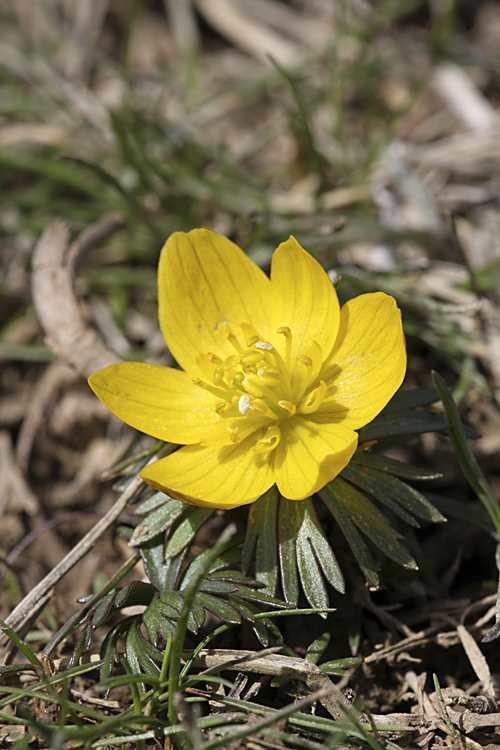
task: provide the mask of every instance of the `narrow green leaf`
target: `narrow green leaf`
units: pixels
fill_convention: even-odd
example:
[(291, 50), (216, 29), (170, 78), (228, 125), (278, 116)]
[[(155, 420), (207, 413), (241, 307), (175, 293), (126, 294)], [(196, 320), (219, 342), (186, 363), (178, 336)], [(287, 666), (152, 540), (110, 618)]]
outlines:
[(158, 493), (146, 501), (135, 511), (143, 516), (146, 511), (147, 516), (139, 523), (135, 529), (130, 542), (131, 546), (140, 546), (146, 543), (153, 538), (161, 534), (173, 524), (186, 510), (186, 504), (180, 501), (169, 498), (162, 493)]
[(329, 632), (325, 632), (312, 642), (308, 648), (305, 657), (306, 660), (314, 664), (318, 664), (319, 660), (320, 660), (329, 644), (331, 638), (331, 634)]
[(196, 599), (204, 608), (217, 616), (223, 621), (237, 624), (241, 622), (241, 618), (236, 608), (232, 606), (229, 602), (219, 597), (214, 596), (208, 593), (202, 593), (199, 589)]
[(255, 559), (255, 578), (264, 584), (264, 590), (271, 595), (276, 591), (278, 572), (277, 537), (277, 509), (279, 495), (274, 485), (271, 489), (250, 506), (245, 539), (243, 550), (242, 563), (243, 571), (248, 574), (253, 559)]
[(299, 534), (296, 545), (297, 562), (302, 586), (305, 596), (313, 608), (323, 609), (328, 607), (329, 602), (323, 577), (308, 538), (305, 534)]
[(337, 497), (344, 506), (351, 519), (366, 536), (385, 554), (399, 564), (410, 569), (416, 569), (416, 563), (408, 551), (399, 541), (400, 536), (389, 524), (387, 520), (373, 504), (353, 487), (338, 476), (328, 487), (335, 486)]
[(357, 451), (351, 460), (350, 465), (356, 465), (367, 466), (379, 471), (383, 471), (400, 478), (415, 481), (433, 480), (442, 477), (441, 473), (413, 466), (387, 457), (381, 454), (368, 451)]
[(162, 600), (158, 592), (142, 615), (143, 622), (148, 632), (151, 642), (156, 647), (160, 636), (164, 638), (173, 630), (175, 622), (179, 614), (178, 610)]
[(43, 675), (44, 671), (43, 665), (35, 654), (18, 634), (2, 620), (0, 620), (0, 628), (22, 653), (37, 672)]
[(204, 578), (204, 579), (200, 587), (200, 592), (223, 595), (227, 595), (238, 591), (238, 587), (232, 583), (215, 579), (211, 579)]
[(292, 501), (280, 496), (279, 504), (278, 527), (278, 549), (281, 574), (281, 583), (284, 596), (286, 602), (294, 605), (298, 603), (299, 589), (296, 550), (296, 542), (303, 520), (305, 507), (303, 502)]
[(394, 500), (390, 496), (384, 483), (378, 480), (378, 476), (372, 477), (368, 474), (369, 470), (367, 469), (360, 470), (356, 467), (347, 466), (342, 472), (341, 476), (372, 496), (380, 503), (384, 505), (403, 521), (414, 528), (419, 528), (419, 523), (411, 514), (407, 512)]
[(185, 506), (185, 509), (180, 521), (174, 527), (165, 547), (165, 557), (172, 557), (176, 555), (188, 546), (202, 525), (216, 511), (211, 508), (201, 508), (193, 506)]
[(434, 371), (433, 378), (444, 408), (449, 429), (449, 436), (462, 471), (472, 488), (488, 511), (496, 531), (496, 538), (500, 537), (500, 505), (469, 446), (457, 408), (449, 391), (443, 379), (438, 373)]
[(199, 586), (205, 574), (210, 568), (211, 563), (216, 560), (226, 547), (228, 540), (234, 536), (235, 530), (234, 525), (230, 525), (223, 532), (211, 550), (211, 556), (207, 557), (205, 570), (199, 570), (197, 575), (192, 578), (184, 593), (184, 599), (181, 611), (177, 622), (172, 644), (168, 688), (168, 714), (170, 723), (176, 723), (177, 717), (177, 711), (175, 707), (175, 696), (179, 688), (179, 678), (181, 666), (182, 650), (189, 619)]
[(402, 411), (428, 406), (438, 401), (439, 397), (435, 388), (409, 388), (399, 390), (388, 403), (383, 412), (386, 414), (393, 413), (397, 414)]
[[(144, 673), (148, 675), (158, 676), (160, 672), (160, 666), (163, 655), (161, 651), (153, 646), (149, 641), (145, 639), (140, 630), (142, 618), (138, 615), (127, 631), (125, 639), (125, 652), (128, 663), (133, 673), (137, 675)], [(139, 684), (140, 693), (144, 695), (144, 685)]]
[(157, 536), (141, 545), (139, 549), (144, 565), (146, 574), (151, 582), (158, 590), (162, 591), (175, 588), (181, 565), (185, 556), (183, 551), (176, 556), (165, 559), (164, 542), (163, 536)]
[(319, 665), (322, 671), (323, 671), (327, 674), (338, 676), (343, 676), (348, 669), (352, 669), (362, 664), (363, 660), (357, 657), (350, 657), (326, 662)]
[(420, 492), (390, 474), (373, 469), (367, 466), (362, 467), (355, 464), (347, 466), (341, 475), (349, 480), (384, 504), (410, 525), (418, 527), (418, 524), (413, 517), (414, 515), (431, 522), (445, 522), (445, 518)]
[(300, 534), (304, 534), (308, 539), (312, 549), (325, 577), (334, 588), (341, 593), (344, 593), (345, 589), (344, 579), (330, 544), (323, 532), (320, 525), (311, 499), (310, 498), (303, 501), (304, 505), (304, 518)]
[(378, 587), (379, 583), (379, 579), (376, 566), (366, 544), (365, 543), (354, 525), (344, 505), (338, 496), (341, 492), (341, 487), (332, 481), (319, 492), (320, 496), (338, 523), (370, 586), (374, 587)]
[(437, 414), (427, 411), (422, 410), (418, 411), (402, 411), (394, 414), (382, 412), (376, 419), (358, 431), (360, 443), (394, 437), (416, 435), (428, 432), (446, 432), (447, 428), (446, 421), (442, 415)]

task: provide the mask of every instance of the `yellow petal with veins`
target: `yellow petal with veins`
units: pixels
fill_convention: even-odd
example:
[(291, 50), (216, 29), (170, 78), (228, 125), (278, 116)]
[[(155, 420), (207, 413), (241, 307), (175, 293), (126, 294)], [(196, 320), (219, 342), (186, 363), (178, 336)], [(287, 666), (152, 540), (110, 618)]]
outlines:
[(304, 354), (314, 341), (318, 344), (325, 359), (330, 352), (336, 339), (339, 323), (339, 304), (335, 288), (324, 270), (316, 260), (300, 246), (295, 238), (291, 237), (276, 249), (272, 261), (271, 269), (272, 303), (271, 324), (273, 339), (283, 358), (287, 349), (285, 336), (276, 336), (274, 332), (280, 327), (289, 327), (291, 331), (290, 370), (293, 379), (296, 373), (298, 378), (302, 376), (304, 364), (296, 359), (297, 355)]
[(158, 439), (176, 443), (191, 444), (200, 442), (209, 430), (216, 427), (221, 420), (215, 412), (216, 400), (213, 395), (193, 384), (191, 378), (182, 371), (147, 363), (124, 362), (116, 365), (112, 365), (93, 374), (88, 380), (92, 389), (109, 410), (124, 422), (141, 431)]
[(211, 352), (223, 358), (236, 354), (234, 348), (227, 339), (227, 324), (237, 325), (242, 321), (250, 323), (264, 336), (268, 336), (270, 282), (266, 275), (230, 240), (206, 229), (197, 229), (187, 233), (177, 232), (171, 235), (162, 249), (158, 272), (158, 291), (160, 327), (166, 342), (173, 355), (182, 368), (193, 375), (200, 374), (197, 362), (199, 355)]
[(358, 437), (354, 431), (340, 424), (318, 424), (310, 419), (296, 417), (291, 420), (283, 421), (281, 425), (282, 438), (276, 449), (275, 470), (276, 483), (281, 494), (290, 500), (301, 500), (313, 494), (338, 475), (348, 463), (356, 450)]
[(272, 468), (273, 454), (259, 454), (252, 451), (254, 440), (252, 436), (240, 444), (218, 448), (209, 448), (201, 446), (187, 446), (147, 467), (141, 472), (141, 476), (149, 485), (171, 496), (201, 507), (230, 508), (249, 503), (254, 501), (274, 484), (274, 477)]
[(316, 415), (325, 422), (337, 421), (355, 430), (367, 424), (375, 418), (386, 405), (403, 382), (407, 362), (405, 341), (402, 327), (401, 314), (393, 298), (381, 292), (362, 295), (347, 302), (341, 309), (339, 334), (327, 366), (322, 374), (329, 387), (328, 393)]

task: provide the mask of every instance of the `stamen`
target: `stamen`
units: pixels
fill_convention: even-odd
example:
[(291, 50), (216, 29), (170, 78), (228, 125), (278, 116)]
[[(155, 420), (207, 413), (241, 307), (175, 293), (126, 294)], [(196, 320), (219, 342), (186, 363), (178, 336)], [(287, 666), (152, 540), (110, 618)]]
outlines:
[(292, 335), (290, 327), (286, 326), (282, 326), (278, 328), (276, 332), (283, 335), (288, 338), (291, 338)]
[(268, 366), (266, 367), (261, 367), (257, 373), (261, 381), (267, 386), (271, 387), (280, 385), (283, 381), (281, 370), (277, 367)]
[(256, 364), (262, 361), (262, 355), (260, 352), (253, 350), (246, 350), (239, 359), (239, 363), (244, 367), (252, 364)]
[(262, 399), (253, 399), (251, 402), (251, 407), (253, 411), (257, 412), (259, 416), (274, 420), (280, 419), (282, 415), (275, 414), (271, 409), (267, 403)]
[(217, 355), (211, 352), (208, 352), (207, 356), (210, 362), (214, 364), (218, 365), (222, 364), (222, 359)]
[(240, 442), (241, 441), (241, 437), (239, 433), (238, 429), (234, 428), (236, 429), (231, 430), (230, 435), (231, 441), (236, 444)]
[(264, 394), (264, 390), (263, 385), (256, 374), (252, 373), (245, 376), (241, 384), (244, 389), (252, 396), (256, 398), (261, 398)]
[(239, 354), (243, 352), (243, 348), (235, 334), (232, 331), (228, 331), (227, 335), (227, 339), (236, 350)]
[(251, 400), (249, 395), (245, 394), (240, 397), (238, 403), (238, 409), (242, 415), (246, 415), (249, 410), (250, 410), (251, 406)]
[(227, 391), (221, 388), (216, 387), (206, 383), (199, 378), (196, 377), (192, 379), (193, 384), (203, 389), (208, 391), (217, 397), (224, 400), (228, 399), (230, 395)]
[(285, 359), (286, 367), (289, 368), (290, 362), (291, 349), (292, 339), (292, 332), (289, 326), (282, 326), (277, 329), (277, 333), (285, 336)]
[(213, 378), (213, 382), (215, 386), (220, 386), (224, 384), (223, 377), (224, 372), (223, 371), (220, 367), (216, 367)]
[(307, 397), (304, 403), (299, 407), (299, 412), (303, 414), (309, 414), (315, 412), (320, 406), (324, 399), (326, 392), (326, 386), (325, 382), (321, 379), (319, 386), (312, 391)]
[(282, 400), (278, 401), (278, 406), (279, 406), (283, 409), (289, 412), (290, 416), (293, 416), (296, 412), (296, 406), (292, 402), (286, 400)]
[(312, 367), (313, 363), (311, 358), (308, 356), (303, 354), (299, 354), (296, 358), (300, 361), (307, 365), (305, 366)]
[(255, 344), (255, 349), (265, 350), (268, 351), (272, 351), (275, 347), (269, 342), (258, 340)]
[(281, 439), (281, 432), (279, 428), (272, 424), (266, 431), (265, 435), (256, 444), (253, 449), (255, 453), (265, 453), (270, 452), (277, 447)]
[(250, 348), (254, 346), (260, 339), (260, 338), (257, 334), (253, 334), (255, 335), (250, 336), (247, 341), (247, 347)]
[(231, 383), (231, 387), (236, 390), (239, 391), (243, 390), (241, 384), (245, 376), (242, 372), (237, 372), (234, 377)]
[(238, 359), (237, 355), (232, 355), (228, 357), (222, 362), (222, 366), (225, 371), (227, 371), (234, 368), (238, 363)]

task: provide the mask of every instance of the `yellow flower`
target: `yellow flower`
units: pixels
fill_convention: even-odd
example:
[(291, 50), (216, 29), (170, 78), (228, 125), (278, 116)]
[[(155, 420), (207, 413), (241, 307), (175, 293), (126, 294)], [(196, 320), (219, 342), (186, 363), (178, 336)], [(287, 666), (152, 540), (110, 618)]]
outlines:
[(320, 265), (291, 237), (275, 250), (269, 279), (235, 244), (211, 231), (202, 229), (172, 234), (162, 250), (158, 271), (159, 321), (165, 341), (182, 370), (145, 363), (121, 363), (97, 372), (88, 379), (91, 387), (106, 407), (123, 421), (155, 438), (184, 445), (179, 450), (142, 470), (141, 477), (152, 487), (197, 506), (229, 508), (253, 502), (276, 483), (282, 496), (292, 500), (304, 500), (334, 478), (349, 462), (359, 442), (356, 430), (367, 424), (381, 411), (402, 383), (406, 367), (406, 354), (400, 314), (394, 299), (382, 293), (364, 294), (346, 303), (340, 310), (335, 288)]

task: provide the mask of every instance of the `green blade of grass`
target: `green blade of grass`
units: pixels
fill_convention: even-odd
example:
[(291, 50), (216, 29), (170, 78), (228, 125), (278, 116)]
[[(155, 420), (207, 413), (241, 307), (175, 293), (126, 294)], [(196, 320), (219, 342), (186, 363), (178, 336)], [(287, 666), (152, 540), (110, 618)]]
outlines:
[(449, 436), (461, 469), (468, 482), (489, 513), (496, 532), (496, 538), (500, 539), (500, 505), (480, 467), (468, 443), (462, 423), (455, 403), (443, 379), (437, 372), (433, 372), (433, 379), (444, 408), (449, 431)]

